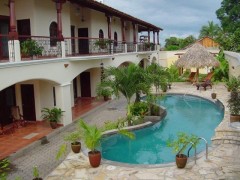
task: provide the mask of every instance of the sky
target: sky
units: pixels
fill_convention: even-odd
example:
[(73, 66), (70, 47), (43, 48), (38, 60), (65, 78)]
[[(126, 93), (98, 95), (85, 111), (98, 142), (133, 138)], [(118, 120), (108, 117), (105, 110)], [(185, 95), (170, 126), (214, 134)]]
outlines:
[(160, 32), (160, 43), (163, 45), (166, 38), (173, 37), (185, 38), (190, 35), (192, 35), (197, 38), (200, 30), (203, 25), (207, 25), (209, 20), (219, 24), (220, 23), (216, 16), (216, 10), (220, 8), (222, 0), (103, 0), (104, 4), (105, 4), (121, 11), (140, 19), (162, 28), (164, 30)]

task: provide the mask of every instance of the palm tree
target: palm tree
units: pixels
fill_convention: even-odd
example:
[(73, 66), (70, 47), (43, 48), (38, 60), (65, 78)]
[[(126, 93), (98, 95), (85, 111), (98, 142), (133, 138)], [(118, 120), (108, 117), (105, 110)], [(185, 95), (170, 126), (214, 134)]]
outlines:
[(155, 63), (151, 64), (151, 65), (147, 67), (147, 73), (148, 73), (152, 83), (155, 87), (156, 93), (159, 91), (159, 87), (163, 88), (167, 87), (167, 83), (170, 81), (170, 75), (166, 69), (159, 65)]
[(105, 71), (106, 75), (105, 83), (113, 89), (113, 93), (118, 97), (120, 92), (126, 99), (127, 101), (127, 116), (130, 117), (131, 115), (130, 106), (131, 102), (131, 98), (132, 98), (134, 94), (138, 93), (141, 91), (147, 94), (150, 92), (151, 85), (151, 81), (150, 81), (148, 76), (144, 70), (144, 69), (138, 66), (139, 65), (130, 64), (129, 66), (125, 67), (115, 68), (117, 67), (110, 67)]
[(215, 38), (217, 36), (220, 29), (219, 25), (218, 24), (214, 24), (214, 22), (212, 21), (208, 21), (208, 25), (201, 26), (203, 27), (201, 28), (199, 38), (204, 38), (202, 37), (208, 36), (212, 38)]

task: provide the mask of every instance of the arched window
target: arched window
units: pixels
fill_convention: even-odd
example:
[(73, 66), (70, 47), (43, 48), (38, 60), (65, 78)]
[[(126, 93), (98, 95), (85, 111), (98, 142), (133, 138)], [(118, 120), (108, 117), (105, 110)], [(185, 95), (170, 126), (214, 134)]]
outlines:
[(50, 37), (50, 46), (56, 46), (57, 44), (57, 23), (56, 22), (52, 22), (50, 25), (49, 29)]
[(104, 38), (104, 34), (102, 29), (100, 29), (99, 32), (99, 38), (103, 39)]
[(117, 46), (118, 44), (118, 37), (117, 32), (114, 32), (114, 46)]

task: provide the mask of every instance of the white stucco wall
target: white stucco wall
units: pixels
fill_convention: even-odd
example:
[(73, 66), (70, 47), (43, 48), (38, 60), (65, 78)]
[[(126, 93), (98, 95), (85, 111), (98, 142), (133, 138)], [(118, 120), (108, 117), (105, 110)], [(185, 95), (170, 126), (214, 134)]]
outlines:
[(9, 16), (9, 9), (7, 5), (8, 5), (8, 0), (1, 0), (0, 3), (1, 3), (0, 6), (0, 15), (7, 16)]
[(224, 51), (225, 57), (228, 60), (229, 64), (229, 76), (233, 76), (237, 77), (240, 76), (240, 53), (231, 52), (227, 51)]

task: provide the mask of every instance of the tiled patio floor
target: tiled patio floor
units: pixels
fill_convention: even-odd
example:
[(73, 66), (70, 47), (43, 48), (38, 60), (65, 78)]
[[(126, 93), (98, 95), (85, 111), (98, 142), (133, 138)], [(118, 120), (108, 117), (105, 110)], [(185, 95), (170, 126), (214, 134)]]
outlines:
[(53, 131), (53, 130), (49, 125), (47, 122), (34, 122), (30, 123), (27, 123), (27, 125), (23, 127), (17, 128), (14, 129), (16, 130), (12, 133), (9, 133), (4, 135), (0, 135), (0, 159), (2, 159), (6, 157), (20, 149), (43, 137)]
[[(6, 134), (2, 135), (0, 135), (0, 159), (2, 159), (12, 154), (30, 144), (33, 142), (42, 138), (48, 134), (54, 131), (51, 127), (50, 127), (48, 122), (42, 122), (38, 121), (36, 122), (32, 122), (27, 124), (26, 126), (14, 129), (16, 130), (12, 133), (10, 132)], [(104, 102), (103, 100), (99, 100), (92, 98), (78, 98), (75, 103), (75, 105), (72, 109), (73, 120), (74, 120), (78, 119), (81, 115), (96, 107)]]

